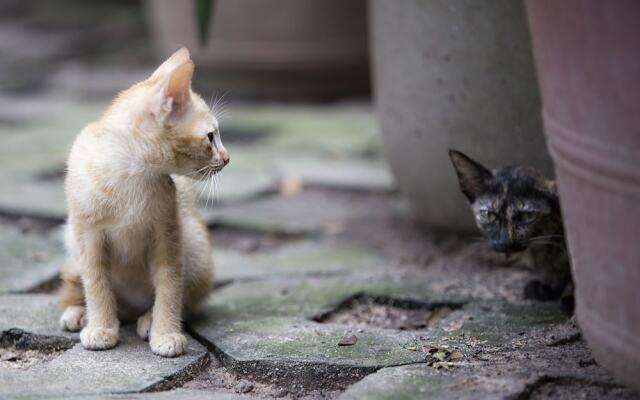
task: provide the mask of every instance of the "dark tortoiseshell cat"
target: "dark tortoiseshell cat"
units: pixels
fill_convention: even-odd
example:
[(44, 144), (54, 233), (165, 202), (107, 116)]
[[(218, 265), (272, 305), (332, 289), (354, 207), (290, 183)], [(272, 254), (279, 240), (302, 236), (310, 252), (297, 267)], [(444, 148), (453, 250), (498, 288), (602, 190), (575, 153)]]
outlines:
[(558, 196), (555, 183), (533, 168), (521, 166), (514, 166), (489, 170), (460, 152), (452, 149), (449, 154), (457, 174), (461, 190), (468, 200), (478, 226), (494, 250), (506, 254), (527, 252), (539, 277), (525, 286), (525, 298), (541, 300), (550, 300), (561, 299), (564, 305), (571, 308), (572, 304), (572, 288), (569, 259), (567, 254)]

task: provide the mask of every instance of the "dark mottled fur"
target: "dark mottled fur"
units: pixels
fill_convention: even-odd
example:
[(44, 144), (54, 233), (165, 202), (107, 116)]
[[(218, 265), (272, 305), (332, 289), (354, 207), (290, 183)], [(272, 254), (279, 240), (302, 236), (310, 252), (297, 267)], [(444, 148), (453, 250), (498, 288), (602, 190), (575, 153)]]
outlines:
[(461, 190), (467, 198), (472, 209), (478, 226), (488, 240), (492, 248), (507, 255), (514, 253), (528, 253), (535, 269), (539, 274), (539, 279), (531, 282), (525, 287), (525, 297), (541, 300), (552, 300), (560, 298), (570, 307), (572, 299), (572, 289), (569, 259), (567, 254), (558, 196), (555, 183), (533, 168), (521, 166), (513, 166), (489, 170), (458, 151), (450, 150), (450, 156), (458, 177)]

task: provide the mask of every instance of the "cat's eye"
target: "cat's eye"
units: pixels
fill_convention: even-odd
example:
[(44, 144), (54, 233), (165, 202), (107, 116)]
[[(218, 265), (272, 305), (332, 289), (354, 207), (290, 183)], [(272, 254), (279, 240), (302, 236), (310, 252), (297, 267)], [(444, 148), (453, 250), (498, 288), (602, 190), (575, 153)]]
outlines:
[(494, 221), (496, 218), (496, 214), (491, 211), (485, 209), (481, 209), (479, 212), (480, 221), (485, 223), (489, 223)]
[(517, 217), (518, 221), (527, 224), (531, 223), (537, 220), (539, 213), (534, 211), (522, 211), (517, 214)]
[(207, 132), (207, 136), (211, 144), (212, 142), (213, 144), (214, 136), (214, 132), (212, 131), (208, 133)]

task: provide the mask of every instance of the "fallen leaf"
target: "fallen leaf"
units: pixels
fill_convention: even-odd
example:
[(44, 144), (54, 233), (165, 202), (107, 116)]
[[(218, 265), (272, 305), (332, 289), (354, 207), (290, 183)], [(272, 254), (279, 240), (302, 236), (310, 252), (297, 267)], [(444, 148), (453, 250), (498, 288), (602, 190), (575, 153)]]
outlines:
[(454, 360), (458, 360), (463, 358), (465, 356), (459, 351), (453, 351), (450, 356), (449, 359), (453, 361)]
[(280, 182), (279, 189), (280, 194), (287, 197), (291, 197), (299, 195), (303, 190), (303, 184), (302, 180), (297, 177), (291, 177), (286, 177), (282, 178)]
[(338, 341), (337, 345), (340, 346), (351, 346), (356, 344), (357, 342), (357, 337), (354, 335), (350, 335), (352, 336), (344, 337)]

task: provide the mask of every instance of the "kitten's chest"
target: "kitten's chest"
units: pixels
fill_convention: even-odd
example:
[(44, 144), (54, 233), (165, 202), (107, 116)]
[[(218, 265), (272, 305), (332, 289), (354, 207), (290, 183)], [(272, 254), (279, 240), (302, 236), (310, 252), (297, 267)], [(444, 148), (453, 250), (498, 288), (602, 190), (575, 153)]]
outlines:
[(146, 263), (154, 229), (152, 224), (147, 221), (133, 224), (129, 223), (112, 224), (106, 231), (109, 245), (108, 245), (110, 256), (115, 263), (119, 265), (137, 267)]

